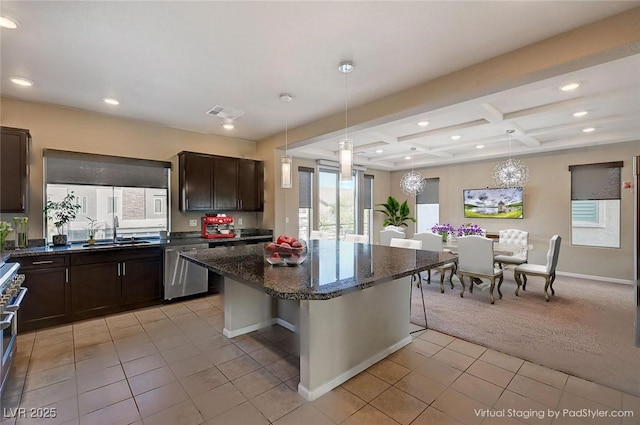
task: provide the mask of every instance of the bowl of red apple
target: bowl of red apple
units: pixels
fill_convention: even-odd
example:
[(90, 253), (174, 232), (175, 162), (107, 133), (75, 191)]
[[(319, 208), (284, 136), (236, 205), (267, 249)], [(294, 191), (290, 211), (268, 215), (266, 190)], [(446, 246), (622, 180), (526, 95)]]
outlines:
[(265, 243), (263, 252), (265, 260), (270, 264), (276, 266), (295, 266), (301, 264), (305, 259), (307, 255), (307, 245), (304, 240), (300, 240), (294, 237), (285, 235), (280, 235), (275, 242)]

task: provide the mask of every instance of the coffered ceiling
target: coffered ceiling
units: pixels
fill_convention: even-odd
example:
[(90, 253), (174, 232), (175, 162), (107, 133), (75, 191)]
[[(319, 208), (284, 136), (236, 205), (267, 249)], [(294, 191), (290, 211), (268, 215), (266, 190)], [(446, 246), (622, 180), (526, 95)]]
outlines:
[[(349, 76), (349, 106), (356, 107), (497, 56), (638, 6), (640, 1), (444, 1), (328, 2), (306, 1), (111, 2), (93, 1), (1, 1), (0, 14), (16, 20), (18, 29), (1, 29), (1, 92), (4, 96), (71, 107), (204, 133), (256, 142), (283, 131), (285, 120), (292, 129), (340, 112), (344, 107), (344, 76), (336, 70), (341, 61), (352, 60), (357, 69)], [(435, 110), (424, 111), (353, 132), (357, 163), (374, 168), (393, 170), (411, 167), (405, 158), (415, 146), (414, 166), (429, 166), (503, 156), (509, 153), (505, 130), (515, 129), (512, 147), (514, 155), (593, 144), (638, 140), (639, 129), (640, 58), (634, 56)], [(335, 136), (295, 146), (293, 154), (301, 157), (335, 159)], [(243, 113), (233, 121), (234, 130), (223, 130), (224, 119), (205, 114), (217, 104)], [(574, 80), (583, 83), (573, 92), (559, 92), (558, 86)], [(16, 76), (34, 81), (31, 87), (18, 87), (9, 81)], [(291, 93), (295, 99), (286, 109), (278, 98), (281, 93)], [(102, 98), (115, 98), (121, 103), (116, 106), (105, 104)], [(587, 116), (576, 118), (571, 114), (585, 109)], [(419, 120), (429, 120), (427, 128), (416, 125)], [(586, 126), (596, 129), (591, 133), (581, 132)]]

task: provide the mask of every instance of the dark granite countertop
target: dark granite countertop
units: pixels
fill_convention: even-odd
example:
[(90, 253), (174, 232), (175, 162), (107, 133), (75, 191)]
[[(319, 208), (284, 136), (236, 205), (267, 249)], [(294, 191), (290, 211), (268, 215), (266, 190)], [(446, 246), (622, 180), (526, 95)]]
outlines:
[(456, 256), (449, 253), (399, 248), (325, 240), (309, 242), (307, 259), (300, 265), (291, 267), (271, 266), (264, 260), (263, 253), (264, 243), (217, 248), (202, 249), (180, 254), (185, 258), (212, 271), (239, 281), (261, 290), (274, 297), (285, 299), (321, 300), (334, 298), (350, 292), (411, 275), (456, 260)]

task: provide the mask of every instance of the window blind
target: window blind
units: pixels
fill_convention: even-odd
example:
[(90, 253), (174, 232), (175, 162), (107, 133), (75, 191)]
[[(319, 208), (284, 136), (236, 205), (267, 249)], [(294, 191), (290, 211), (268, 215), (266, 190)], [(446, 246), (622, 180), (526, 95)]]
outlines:
[(298, 167), (299, 177), (299, 208), (312, 208), (312, 178), (314, 170), (313, 168), (305, 167)]
[(416, 200), (416, 204), (439, 204), (439, 178), (427, 178), (423, 180), (424, 182), (424, 191), (417, 195)]
[(374, 176), (365, 174), (364, 177), (364, 204), (363, 209), (373, 209), (373, 184)]
[(621, 199), (621, 168), (624, 162), (620, 161), (618, 162), (612, 162), (592, 164), (573, 165), (568, 168), (571, 173), (571, 200), (610, 200)]
[(157, 188), (167, 189), (169, 185), (169, 171), (171, 167), (170, 162), (102, 155), (45, 149), (43, 153), (45, 164), (45, 177), (46, 183), (55, 184), (64, 184), (110, 186)]

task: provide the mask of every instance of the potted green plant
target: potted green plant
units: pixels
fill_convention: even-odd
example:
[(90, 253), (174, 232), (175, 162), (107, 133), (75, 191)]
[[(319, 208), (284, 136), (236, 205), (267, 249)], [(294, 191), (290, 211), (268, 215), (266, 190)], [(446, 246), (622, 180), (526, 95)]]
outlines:
[(63, 245), (67, 245), (67, 236), (64, 232), (64, 226), (68, 223), (76, 218), (78, 210), (82, 207), (76, 202), (76, 197), (73, 192), (69, 192), (61, 201), (47, 201), (43, 210), (47, 218), (52, 221), (58, 233), (57, 235), (53, 235), (53, 245), (58, 246)]
[(399, 227), (408, 227), (407, 221), (411, 221), (415, 223), (416, 219), (410, 215), (410, 209), (406, 200), (401, 204), (393, 196), (389, 196), (386, 203), (375, 205), (377, 206), (381, 206), (385, 209), (377, 210), (375, 211), (383, 213), (386, 217), (383, 223), (384, 227), (392, 226)]
[(88, 217), (86, 217), (89, 223), (89, 226), (87, 227), (88, 233), (88, 244), (90, 245), (94, 245), (95, 243), (95, 234), (98, 229), (99, 229), (101, 224), (98, 223), (96, 219), (93, 219), (87, 216)]

